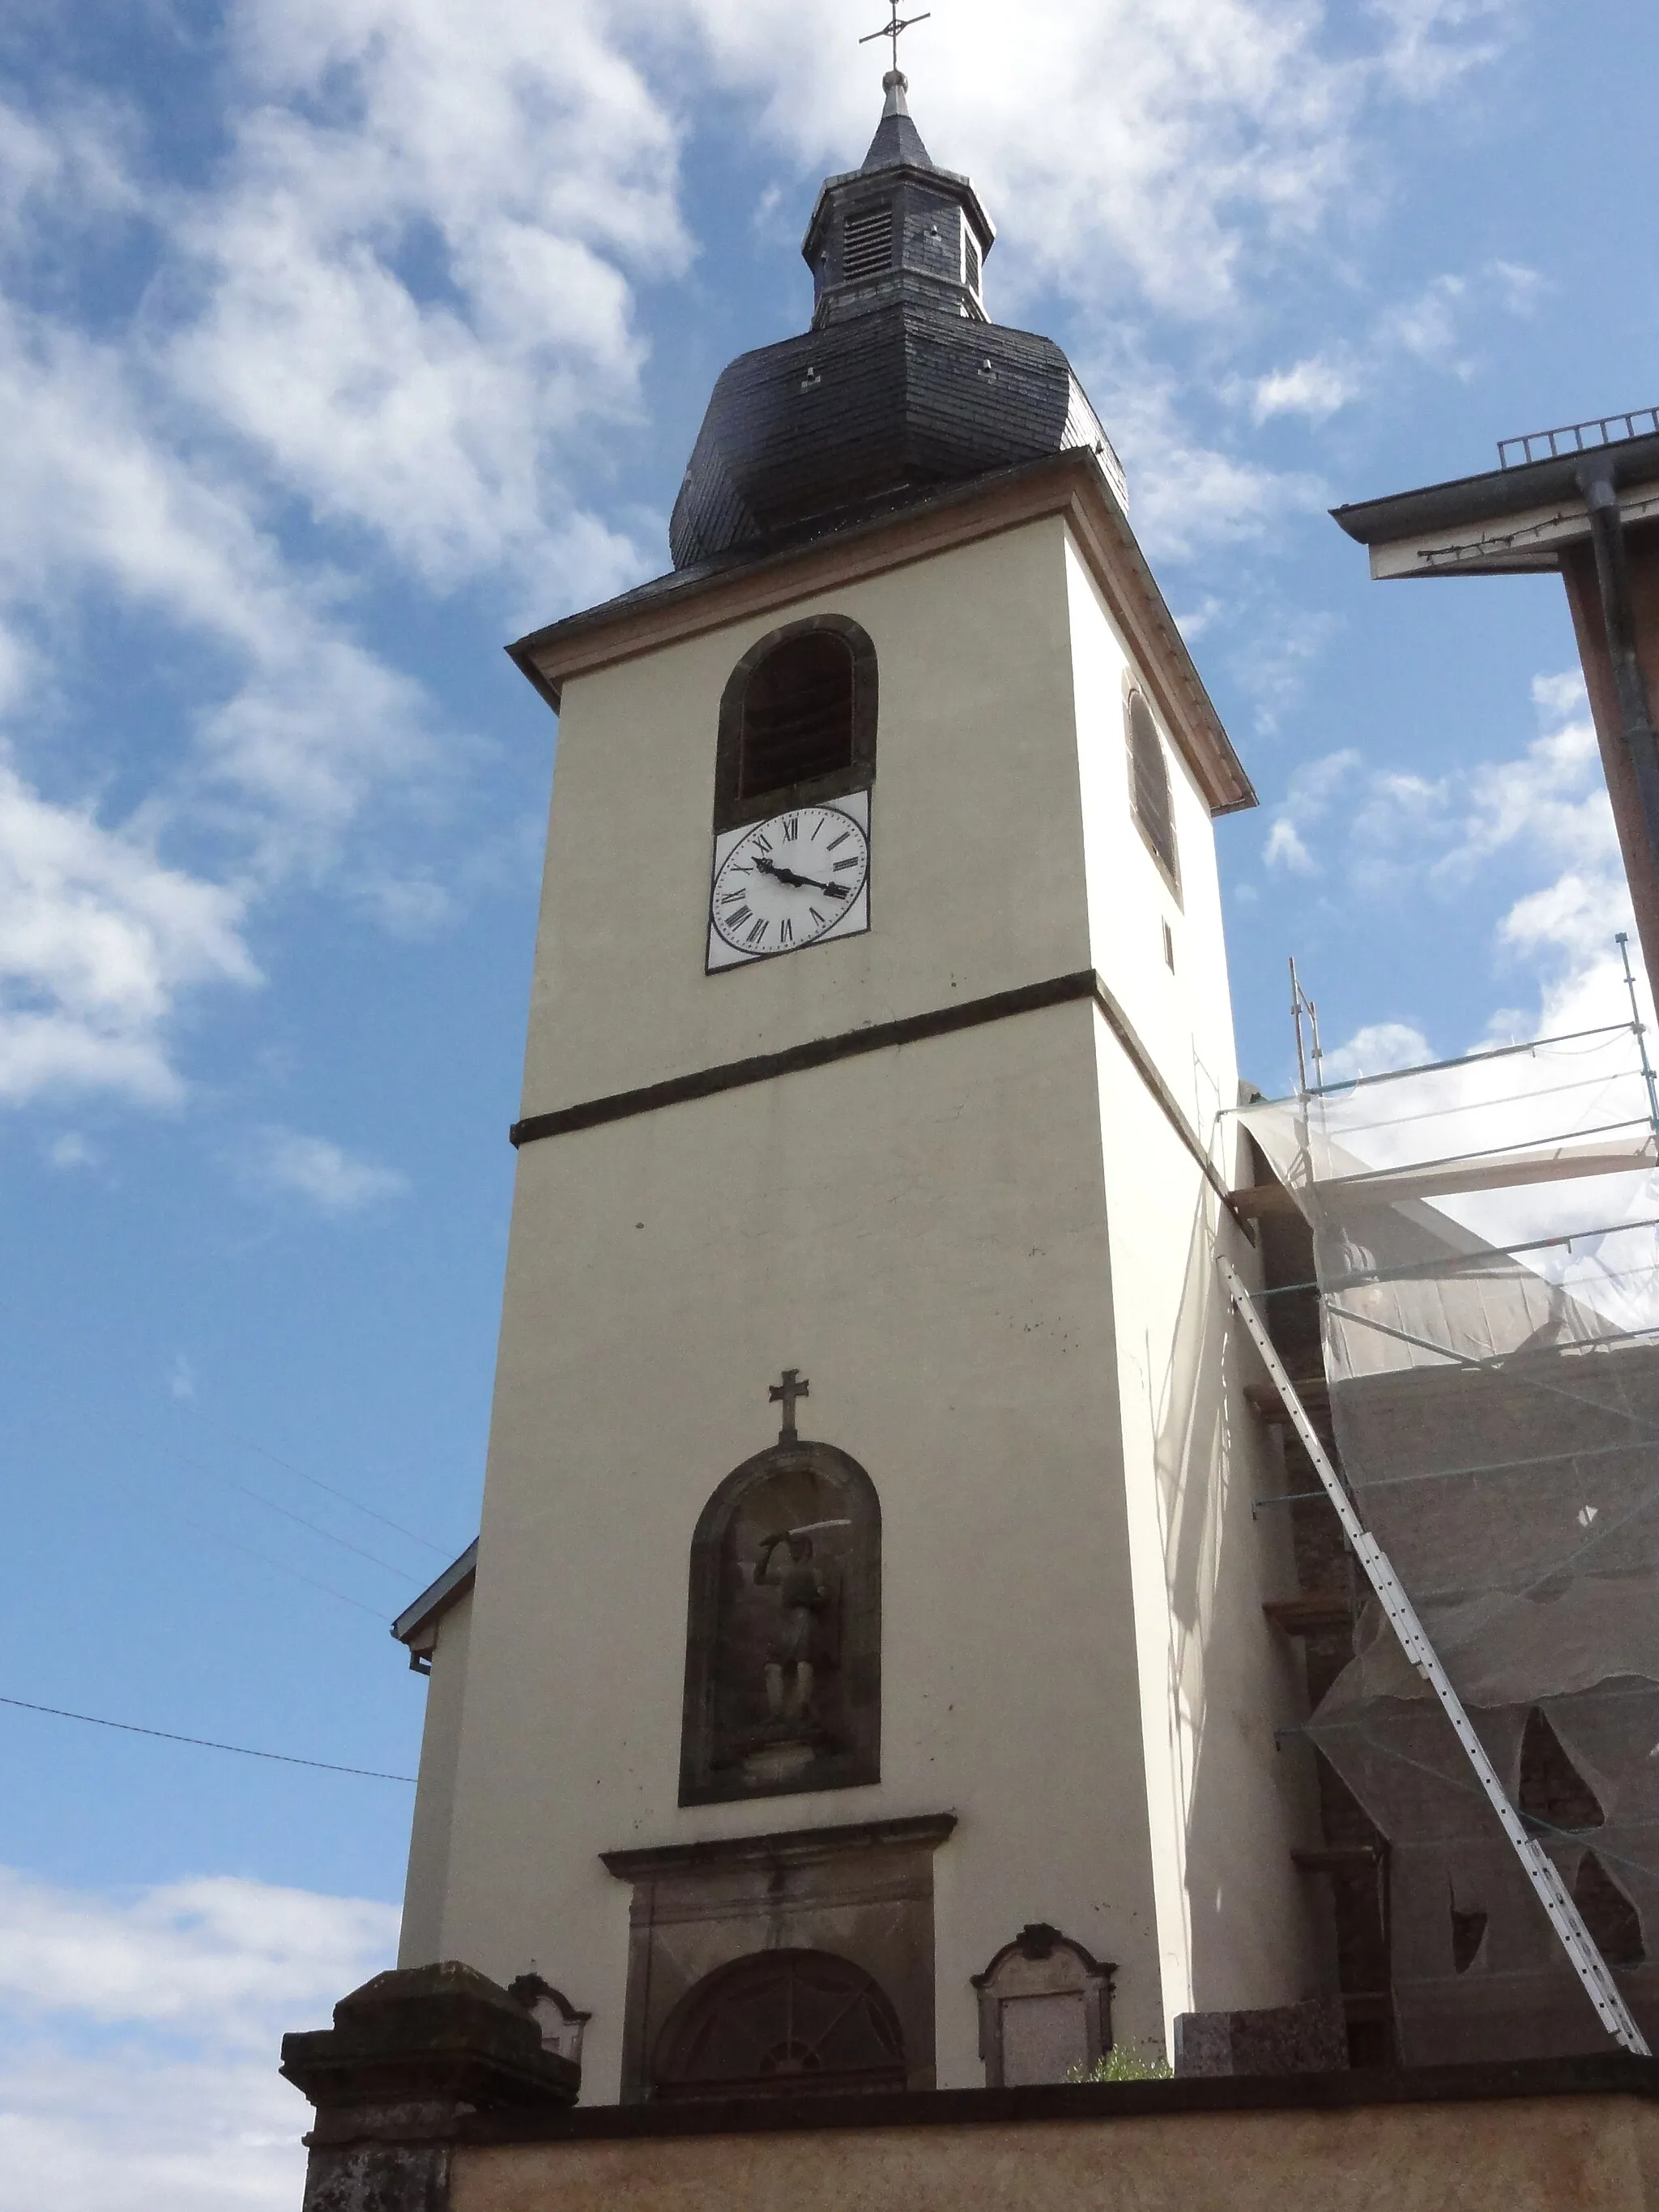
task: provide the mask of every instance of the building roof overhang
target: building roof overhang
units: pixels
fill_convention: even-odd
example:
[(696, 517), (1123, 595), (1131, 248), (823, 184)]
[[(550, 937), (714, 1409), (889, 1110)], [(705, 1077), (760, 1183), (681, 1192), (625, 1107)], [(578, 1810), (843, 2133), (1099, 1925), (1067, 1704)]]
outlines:
[(1560, 568), (1562, 548), (1589, 537), (1589, 520), (1578, 474), (1593, 457), (1609, 466), (1626, 523), (1659, 518), (1659, 435), (1649, 435), (1556, 456), (1334, 508), (1332, 516), (1349, 536), (1369, 549), (1374, 578), (1547, 572)]
[(506, 650), (556, 713), (567, 681), (688, 639), (1050, 516), (1061, 517), (1121, 633), (1152, 698), (1213, 815), (1255, 806), (1255, 795), (1097, 455), (1074, 447), (955, 484), (760, 553), (733, 553), (672, 572), (608, 602), (534, 631)]
[(410, 1650), (411, 1666), (429, 1656), (435, 1644), (438, 1626), (442, 1617), (472, 1590), (476, 1577), (478, 1541), (476, 1538), (448, 1568), (392, 1621), (391, 1633)]

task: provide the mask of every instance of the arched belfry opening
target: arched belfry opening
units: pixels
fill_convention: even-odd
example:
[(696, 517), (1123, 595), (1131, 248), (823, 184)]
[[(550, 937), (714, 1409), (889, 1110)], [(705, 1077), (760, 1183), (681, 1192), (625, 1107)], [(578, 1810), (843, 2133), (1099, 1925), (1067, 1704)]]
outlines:
[(875, 775), (878, 698), (878, 656), (869, 635), (851, 617), (826, 613), (786, 625), (763, 636), (738, 660), (721, 696), (717, 745), (714, 826), (717, 832), (765, 817), (791, 805), (830, 801), (870, 787)]
[(654, 2100), (679, 2101), (702, 2098), (900, 2089), (908, 2086), (905, 2047), (898, 2014), (873, 1976), (847, 1959), (823, 1951), (786, 1948), (742, 1958), (706, 1977), (686, 1994), (664, 2026), (653, 2059), (651, 2094)]
[(1124, 704), (1129, 764), (1132, 812), (1140, 834), (1171, 890), (1178, 893), (1180, 878), (1171, 783), (1163, 742), (1149, 703), (1139, 687), (1129, 688)]
[(700, 1516), (691, 1546), (680, 1792), (683, 1805), (854, 1786), (880, 1778), (880, 1508), (873, 1482), (856, 1461), (830, 1445), (788, 1438), (744, 1462), (718, 1486)]

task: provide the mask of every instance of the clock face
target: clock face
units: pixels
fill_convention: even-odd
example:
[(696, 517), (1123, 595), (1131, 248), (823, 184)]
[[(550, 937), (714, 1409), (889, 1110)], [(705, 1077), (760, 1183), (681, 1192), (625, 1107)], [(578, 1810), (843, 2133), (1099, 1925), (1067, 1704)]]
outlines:
[(717, 840), (711, 902), (708, 966), (712, 969), (795, 951), (830, 936), (855, 934), (869, 927), (868, 793), (860, 792), (836, 804), (802, 805)]

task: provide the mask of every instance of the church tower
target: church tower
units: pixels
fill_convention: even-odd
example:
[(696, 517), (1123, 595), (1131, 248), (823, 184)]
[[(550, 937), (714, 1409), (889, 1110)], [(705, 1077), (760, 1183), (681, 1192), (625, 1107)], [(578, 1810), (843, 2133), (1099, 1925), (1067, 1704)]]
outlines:
[(398, 1625), (431, 1682), (404, 1929), (404, 1964), (454, 1958), (519, 1986), (561, 2050), (580, 2050), (584, 2101), (1060, 2080), (1117, 2042), (1164, 2044), (1182, 2011), (1291, 2003), (1319, 1986), (1319, 1936), (1292, 1856), (1302, 1814), (1273, 1730), (1293, 1715), (1294, 1683), (1261, 1604), (1295, 1585), (1255, 1495), (1271, 1486), (1215, 1265), (1255, 1258), (1226, 1205), (1237, 1084), (1212, 821), (1254, 796), (1133, 534), (1118, 459), (1060, 348), (989, 320), (983, 281), (994, 229), (970, 184), (928, 156), (896, 70), (863, 167), (824, 183), (804, 242), (816, 295), (810, 331), (738, 358), (720, 377), (674, 508), (671, 574), (523, 639), (513, 656), (561, 718), (483, 1523), (478, 1544)]

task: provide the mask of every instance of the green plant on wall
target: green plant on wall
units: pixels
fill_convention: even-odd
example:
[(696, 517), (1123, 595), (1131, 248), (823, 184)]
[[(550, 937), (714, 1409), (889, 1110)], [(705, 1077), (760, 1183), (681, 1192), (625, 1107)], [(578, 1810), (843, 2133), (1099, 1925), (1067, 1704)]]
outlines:
[(1115, 2045), (1089, 2069), (1073, 2067), (1066, 2078), (1073, 2082), (1118, 2082), (1172, 2079), (1172, 2070), (1161, 2047), (1155, 2043), (1145, 2042), (1129, 2045)]

